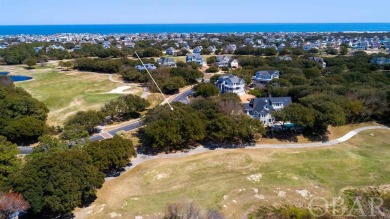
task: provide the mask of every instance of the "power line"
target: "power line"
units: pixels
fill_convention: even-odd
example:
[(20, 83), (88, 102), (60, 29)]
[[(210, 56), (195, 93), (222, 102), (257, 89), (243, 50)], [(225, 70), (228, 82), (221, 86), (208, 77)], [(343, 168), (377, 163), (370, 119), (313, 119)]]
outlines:
[(139, 60), (144, 68), (147, 72), (158, 89), (163, 97), (165, 101), (169, 106), (172, 111), (174, 110), (167, 98), (165, 96), (155, 80), (154, 79), (150, 72), (148, 70), (143, 62), (137, 53), (136, 51), (135, 53), (136, 55)]

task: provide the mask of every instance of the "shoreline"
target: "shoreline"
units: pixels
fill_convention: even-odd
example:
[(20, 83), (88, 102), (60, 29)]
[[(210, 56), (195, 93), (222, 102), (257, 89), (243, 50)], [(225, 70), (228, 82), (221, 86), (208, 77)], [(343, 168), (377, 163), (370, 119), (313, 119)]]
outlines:
[(58, 25), (52, 24), (20, 25), (0, 25), (0, 36), (19, 35), (44, 35), (67, 34), (99, 34), (103, 35), (112, 34), (162, 34), (183, 33), (206, 34), (246, 33), (385, 33), (390, 32), (390, 23), (197, 23), (181, 24), (176, 24), (64, 24)]

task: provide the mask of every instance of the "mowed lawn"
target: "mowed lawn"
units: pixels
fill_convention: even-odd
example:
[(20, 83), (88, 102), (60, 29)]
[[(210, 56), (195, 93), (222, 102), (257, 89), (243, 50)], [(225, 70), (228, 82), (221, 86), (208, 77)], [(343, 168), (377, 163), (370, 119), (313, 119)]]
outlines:
[(50, 111), (48, 119), (48, 125), (62, 125), (67, 117), (79, 111), (85, 111), (91, 109), (97, 109), (99, 108), (109, 101), (120, 96), (120, 94), (108, 94), (106, 93), (124, 84), (110, 81), (107, 74), (101, 74), (88, 72), (68, 71), (62, 71), (57, 69), (53, 66), (49, 66), (45, 68), (39, 68), (31, 70), (27, 70), (20, 66), (5, 67), (1, 66), (0, 70), (4, 71), (8, 71), (14, 74), (31, 76), (34, 79), (30, 81), (20, 82), (16, 83), (16, 86), (20, 86), (29, 92), (34, 97), (46, 104)]
[(351, 187), (360, 187), (389, 184), (390, 180), (390, 148), (389, 131), (383, 130), (362, 132), (347, 142), (332, 147), (303, 149), (246, 149), (215, 151), (183, 158), (154, 160), (144, 163), (115, 179), (105, 183), (102, 189), (98, 191), (98, 199), (89, 207), (75, 211), (77, 218), (108, 218), (113, 215), (123, 218), (133, 218), (138, 215), (145, 218), (160, 215), (165, 211), (167, 204), (188, 201), (193, 201), (203, 209), (217, 209), (223, 212), (227, 218), (242, 218), (252, 209), (262, 205), (274, 205), (285, 204), (304, 205), (313, 197), (322, 197), (329, 198), (340, 195), (343, 189)]

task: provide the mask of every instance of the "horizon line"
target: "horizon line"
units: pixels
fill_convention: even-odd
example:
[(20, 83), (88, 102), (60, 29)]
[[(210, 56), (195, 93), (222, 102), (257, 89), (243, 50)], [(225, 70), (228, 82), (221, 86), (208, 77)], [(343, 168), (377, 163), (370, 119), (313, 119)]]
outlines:
[(291, 25), (302, 24), (390, 24), (390, 22), (268, 22), (264, 23), (250, 22), (242, 22), (236, 23), (233, 22), (229, 23), (110, 23), (82, 24), (70, 24), (72, 23), (66, 24), (0, 24), (0, 27), (5, 26), (69, 26), (73, 25), (78, 26), (92, 25), (90, 26), (105, 25), (221, 25), (232, 24), (239, 25), (264, 24), (262, 25), (268, 24), (272, 25), (279, 24)]

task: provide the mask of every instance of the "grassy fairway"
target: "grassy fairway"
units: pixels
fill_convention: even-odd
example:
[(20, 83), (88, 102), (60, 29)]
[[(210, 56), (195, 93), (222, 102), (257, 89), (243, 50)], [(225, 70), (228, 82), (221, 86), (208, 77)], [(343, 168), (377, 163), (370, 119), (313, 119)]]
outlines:
[[(110, 81), (107, 75), (87, 72), (69, 71), (61, 71), (56, 69), (54, 65), (49, 65), (45, 68), (39, 68), (31, 70), (26, 70), (21, 66), (1, 66), (0, 70), (12, 72), (12, 74), (16, 74), (32, 76), (34, 80), (19, 83), (15, 84), (25, 89), (34, 97), (44, 102), (50, 111), (48, 121), (48, 125), (61, 125), (69, 115), (71, 115), (79, 111), (99, 108), (105, 103), (121, 95), (119, 94), (108, 94), (106, 93), (124, 84)], [(135, 93), (140, 94), (143, 90), (140, 88), (136, 88)]]
[(193, 201), (205, 209), (210, 208), (219, 209), (229, 218), (240, 218), (253, 208), (262, 205), (272, 205), (286, 203), (299, 205), (307, 203), (310, 197), (320, 196), (329, 198), (340, 194), (340, 190), (347, 187), (356, 187), (388, 184), (390, 180), (390, 143), (388, 139), (390, 132), (383, 130), (362, 132), (349, 141), (333, 147), (305, 149), (271, 149), (216, 151), (183, 158), (153, 160), (140, 165), (116, 179), (105, 183), (103, 187), (98, 193), (98, 198), (89, 208), (78, 210), (75, 214), (80, 218), (107, 218), (114, 213), (121, 214), (122, 218), (133, 218), (137, 215), (147, 216), (163, 213), (167, 203), (187, 201)]

